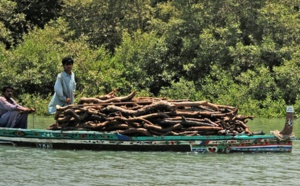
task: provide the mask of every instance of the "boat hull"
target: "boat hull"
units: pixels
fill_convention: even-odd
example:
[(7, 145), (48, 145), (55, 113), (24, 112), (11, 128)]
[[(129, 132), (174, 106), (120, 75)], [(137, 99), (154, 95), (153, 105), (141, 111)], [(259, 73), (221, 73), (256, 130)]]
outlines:
[(131, 137), (115, 133), (87, 131), (59, 131), (49, 130), (27, 129), (20, 129), (0, 128), (0, 145), (25, 146), (46, 149), (88, 150), (102, 151), (104, 150), (115, 151), (163, 151), (186, 152), (213, 153), (224, 153), (245, 152), (249, 153), (276, 152), (292, 152), (292, 141), (291, 139), (283, 141), (278, 140), (274, 135), (254, 135), (250, 136), (246, 135), (228, 136), (143, 136)]

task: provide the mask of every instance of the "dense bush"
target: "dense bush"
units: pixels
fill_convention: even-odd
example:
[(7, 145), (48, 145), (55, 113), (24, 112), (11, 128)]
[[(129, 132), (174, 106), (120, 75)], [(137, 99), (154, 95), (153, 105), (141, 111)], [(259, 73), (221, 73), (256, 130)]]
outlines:
[(119, 90), (118, 95), (126, 95), (135, 89), (139, 96), (159, 96), (174, 99), (205, 100), (216, 103), (237, 106), (241, 112), (259, 117), (281, 117), (287, 105), (294, 105), (296, 112), (300, 111), (299, 100), (300, 40), (300, 21), (299, 2), (291, 1), (262, 1), (235, 0), (213, 1), (209, 0), (193, 1), (107, 0), (76, 0), (48, 1), (44, 2), (23, 0), (22, 1), (8, 0), (0, 2), (0, 85), (11, 83), (17, 88), (15, 96), (24, 104), (37, 108), (39, 114), (46, 114), (45, 109), (52, 95), (56, 75), (62, 70), (61, 59), (67, 55), (75, 59), (74, 70), (77, 83), (77, 100), (83, 97), (90, 97), (107, 93), (116, 88)]

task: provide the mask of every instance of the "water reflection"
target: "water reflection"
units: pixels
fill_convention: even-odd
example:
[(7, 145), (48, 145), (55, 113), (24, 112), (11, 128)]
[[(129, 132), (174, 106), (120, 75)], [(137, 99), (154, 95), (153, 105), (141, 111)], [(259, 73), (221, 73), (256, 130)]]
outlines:
[(300, 162), (300, 141), (294, 141), (293, 153), (238, 154), (208, 154), (186, 153), (158, 152), (117, 152), (105, 151), (101, 152), (83, 151), (43, 150), (30, 148), (12, 147), (0, 146), (0, 168), (1, 172), (0, 177), (1, 180), (0, 185), (41, 185), (45, 186), (50, 185), (247, 185), (279, 185), (283, 184), (288, 185), (297, 185), (300, 180), (298, 173), (300, 169), (296, 162)]

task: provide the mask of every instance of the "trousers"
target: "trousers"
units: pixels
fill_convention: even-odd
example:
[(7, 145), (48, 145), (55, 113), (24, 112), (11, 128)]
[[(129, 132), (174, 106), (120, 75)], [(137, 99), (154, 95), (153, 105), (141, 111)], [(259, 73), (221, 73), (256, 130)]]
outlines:
[(3, 114), (2, 115), (0, 119), (0, 127), (15, 128), (21, 128), (26, 129), (27, 127), (27, 123), (28, 113), (24, 112), (16, 111), (9, 111)]

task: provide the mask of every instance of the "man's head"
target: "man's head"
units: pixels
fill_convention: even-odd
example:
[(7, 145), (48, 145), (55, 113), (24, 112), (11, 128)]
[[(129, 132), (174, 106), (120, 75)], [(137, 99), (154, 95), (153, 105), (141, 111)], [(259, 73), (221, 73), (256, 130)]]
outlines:
[(63, 57), (62, 64), (65, 65), (73, 65), (74, 62), (72, 58), (70, 57), (65, 57), (64, 59)]
[(13, 93), (14, 88), (13, 87), (9, 85), (5, 85), (4, 87), (3, 85), (2, 91), (2, 95), (6, 98), (11, 98)]
[(71, 74), (71, 73), (73, 67), (73, 63), (74, 63), (73, 59), (69, 57), (64, 57), (66, 58), (63, 58), (62, 62), (64, 70), (67, 74)]

